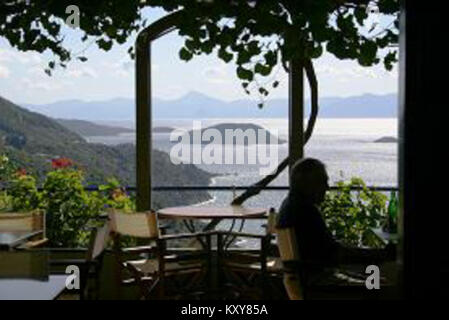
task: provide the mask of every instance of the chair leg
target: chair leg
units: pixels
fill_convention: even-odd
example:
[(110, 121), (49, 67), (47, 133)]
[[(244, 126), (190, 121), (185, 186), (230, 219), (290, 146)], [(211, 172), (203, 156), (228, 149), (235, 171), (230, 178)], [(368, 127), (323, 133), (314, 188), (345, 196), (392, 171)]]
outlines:
[(186, 287), (187, 291), (191, 291), (196, 289), (195, 286), (200, 287), (202, 286), (198, 286), (197, 283), (203, 278), (206, 276), (207, 278), (207, 271), (206, 273), (201, 270), (199, 271), (193, 275), (193, 277), (187, 283), (185, 287)]
[(116, 234), (113, 234), (112, 239), (113, 237), (113, 248), (115, 265), (114, 272), (115, 277), (117, 294), (117, 298), (120, 299), (122, 298), (122, 272), (123, 266), (120, 251), (120, 236)]
[(158, 289), (158, 298), (162, 300), (163, 299), (165, 298), (165, 262), (166, 244), (165, 242), (159, 239), (157, 241), (156, 239), (157, 250), (158, 270), (157, 275), (158, 273), (158, 280), (159, 284)]
[(93, 295), (93, 299), (98, 300), (99, 300), (100, 294), (100, 271), (96, 271), (95, 278), (95, 287)]
[(98, 300), (100, 299), (100, 295), (101, 281), (100, 276), (102, 272), (103, 268), (103, 263), (104, 257), (103, 253), (98, 259), (96, 264), (94, 266), (94, 284), (95, 282), (94, 288), (92, 291), (92, 300)]
[(159, 280), (160, 279), (155, 279), (153, 283), (152, 284), (148, 286), (149, 285), (142, 284), (141, 288), (144, 290), (142, 292), (144, 299), (148, 300), (152, 300), (152, 298), (155, 298), (150, 294), (156, 290), (159, 290), (159, 288), (156, 288), (160, 285)]
[(165, 299), (165, 277), (163, 276), (161, 277), (159, 277), (157, 281), (158, 282), (157, 289), (157, 293), (158, 299), (163, 300)]
[(88, 265), (81, 267), (80, 274), (80, 300), (85, 300), (86, 298), (86, 292), (88, 280), (88, 273), (89, 265)]

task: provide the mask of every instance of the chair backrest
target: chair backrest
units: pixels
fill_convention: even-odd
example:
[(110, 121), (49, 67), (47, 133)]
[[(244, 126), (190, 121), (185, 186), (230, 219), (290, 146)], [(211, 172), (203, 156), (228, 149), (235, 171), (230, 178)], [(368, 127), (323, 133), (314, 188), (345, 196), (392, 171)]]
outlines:
[(30, 231), (43, 230), (45, 235), (45, 215), (41, 210), (37, 210), (29, 213), (0, 213), (0, 231)]
[(142, 213), (126, 213), (114, 210), (109, 212), (110, 225), (111, 231), (116, 234), (140, 238), (148, 238), (155, 239), (159, 237), (159, 232), (157, 216), (154, 211), (150, 211)]
[[(277, 238), (277, 242), (280, 255), (282, 262), (286, 262), (295, 261), (299, 262), (300, 258), (296, 236), (294, 228), (276, 228)], [(298, 273), (294, 272), (285, 272), (283, 278), (283, 282), (290, 300), (302, 300), (304, 296), (299, 275)]]
[(289, 299), (292, 300), (302, 300), (304, 299), (304, 295), (300, 280), (298, 275), (296, 274), (289, 273), (285, 273), (283, 277), (283, 283), (288, 295)]
[(300, 258), (298, 249), (298, 245), (296, 240), (296, 236), (294, 228), (279, 228), (276, 230), (277, 236), (277, 241), (280, 255), (282, 261), (299, 261)]
[(95, 228), (92, 233), (91, 236), (89, 247), (87, 254), (87, 260), (92, 261), (99, 257), (103, 253), (106, 248), (109, 239), (110, 231), (110, 223), (108, 222), (101, 227)]
[(271, 208), (269, 211), (267, 219), (267, 226), (266, 231), (267, 229), (267, 234), (275, 234), (276, 232), (276, 223), (277, 225), (276, 216), (276, 212), (274, 208)]

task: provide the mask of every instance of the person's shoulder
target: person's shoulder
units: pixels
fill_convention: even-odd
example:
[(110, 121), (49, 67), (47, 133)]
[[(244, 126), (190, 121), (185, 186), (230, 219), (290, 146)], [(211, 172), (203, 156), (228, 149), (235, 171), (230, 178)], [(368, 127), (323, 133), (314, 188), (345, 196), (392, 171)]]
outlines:
[(287, 228), (293, 226), (295, 221), (295, 212), (294, 212), (292, 204), (289, 197), (286, 197), (282, 203), (280, 207), (279, 212), (277, 218), (277, 227), (280, 228)]
[(280, 208), (280, 212), (284, 212), (293, 214), (297, 215), (304, 211), (310, 211), (310, 205), (306, 204), (308, 203), (299, 198), (293, 198), (289, 195), (283, 202)]

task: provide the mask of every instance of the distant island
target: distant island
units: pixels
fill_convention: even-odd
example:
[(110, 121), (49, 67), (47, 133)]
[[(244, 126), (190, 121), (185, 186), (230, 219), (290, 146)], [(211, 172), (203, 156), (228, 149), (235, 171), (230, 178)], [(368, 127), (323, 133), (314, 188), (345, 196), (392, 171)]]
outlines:
[(399, 140), (395, 137), (390, 136), (386, 136), (375, 140), (374, 143), (397, 143), (398, 141)]
[(95, 123), (83, 120), (69, 119), (56, 119), (57, 122), (69, 130), (80, 135), (84, 137), (103, 136), (116, 136), (125, 133), (133, 133), (134, 130), (126, 128), (118, 127), (114, 126), (102, 125)]
[[(201, 144), (208, 144), (212, 143), (223, 144), (227, 143), (226, 138), (226, 130), (232, 130), (234, 134), (236, 130), (241, 130), (244, 132), (248, 130), (254, 132), (256, 140), (255, 144), (270, 144), (277, 139), (277, 144), (283, 144), (287, 141), (274, 135), (268, 130), (258, 125), (251, 123), (221, 123), (202, 129), (201, 130), (201, 137), (206, 130), (210, 129), (214, 129), (219, 131), (222, 137), (221, 141), (205, 141), (201, 141)], [(234, 138), (232, 144), (238, 144), (249, 145), (255, 143), (249, 142), (246, 137), (243, 142)], [(264, 141), (259, 141), (259, 129), (266, 135)], [(193, 134), (197, 132), (190, 130), (189, 133), (191, 139), (191, 143), (193, 143)]]

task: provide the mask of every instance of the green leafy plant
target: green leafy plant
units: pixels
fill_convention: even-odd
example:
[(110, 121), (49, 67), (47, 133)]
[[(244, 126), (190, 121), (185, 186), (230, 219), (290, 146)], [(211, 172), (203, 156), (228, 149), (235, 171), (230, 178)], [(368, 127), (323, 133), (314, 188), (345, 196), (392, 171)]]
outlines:
[[(4, 188), (7, 181), (9, 181), (10, 175), (10, 169), (11, 165), (9, 161), (9, 158), (5, 155), (0, 155), (0, 188)], [(0, 190), (0, 211), (7, 211), (11, 210), (11, 199), (8, 195), (7, 192), (2, 190), (1, 192)]]
[(46, 210), (47, 216), (47, 234), (52, 246), (58, 246), (73, 247), (85, 245), (88, 238), (88, 232), (85, 228), (90, 219), (101, 212), (102, 202), (95, 194), (90, 194), (86, 192), (83, 184), (84, 177), (82, 171), (71, 168), (61, 168), (48, 173), (43, 186), (42, 199), (42, 207)]
[(379, 227), (385, 218), (387, 201), (387, 196), (380, 192), (368, 189), (362, 179), (358, 178), (353, 178), (348, 182), (337, 182), (337, 190), (328, 193), (325, 200), (321, 206), (321, 211), (326, 222), (335, 237), (347, 245), (358, 246), (371, 246), (375, 245), (371, 240), (372, 238), (370, 229)]
[(11, 179), (13, 173), (17, 170), (14, 164), (12, 163), (7, 155), (0, 155), (0, 183), (2, 183), (3, 184)]
[(135, 203), (132, 199), (121, 186), (119, 181), (114, 178), (109, 178), (106, 185), (100, 185), (99, 190), (103, 195), (104, 206), (107, 208), (112, 208), (121, 210), (125, 212), (131, 212), (135, 211)]
[(12, 200), (10, 196), (8, 195), (6, 191), (1, 191), (0, 194), (0, 212), (7, 212), (12, 210)]
[(65, 158), (54, 159), (51, 163), (53, 170), (47, 173), (41, 191), (37, 187), (36, 178), (23, 169), (19, 169), (10, 162), (7, 156), (0, 156), (0, 167), (1, 181), (5, 189), (0, 192), (0, 212), (30, 211), (38, 208), (46, 211), (46, 222), (47, 236), (50, 241), (50, 246), (61, 247), (77, 247), (86, 245), (89, 237), (88, 227), (96, 223), (94, 218), (105, 212), (109, 208), (119, 209), (128, 212), (133, 212), (135, 208), (135, 202), (121, 186), (119, 181), (113, 178), (109, 179), (107, 184), (98, 186), (98, 191), (88, 192), (85, 188), (85, 179), (84, 172), (76, 167), (72, 160)]
[(36, 179), (32, 176), (27, 174), (26, 170), (22, 169), (16, 172), (13, 176), (8, 189), (8, 193), (10, 197), (10, 202), (12, 211), (30, 211), (35, 209), (39, 207), (40, 201), (40, 195), (37, 188), (36, 183)]

